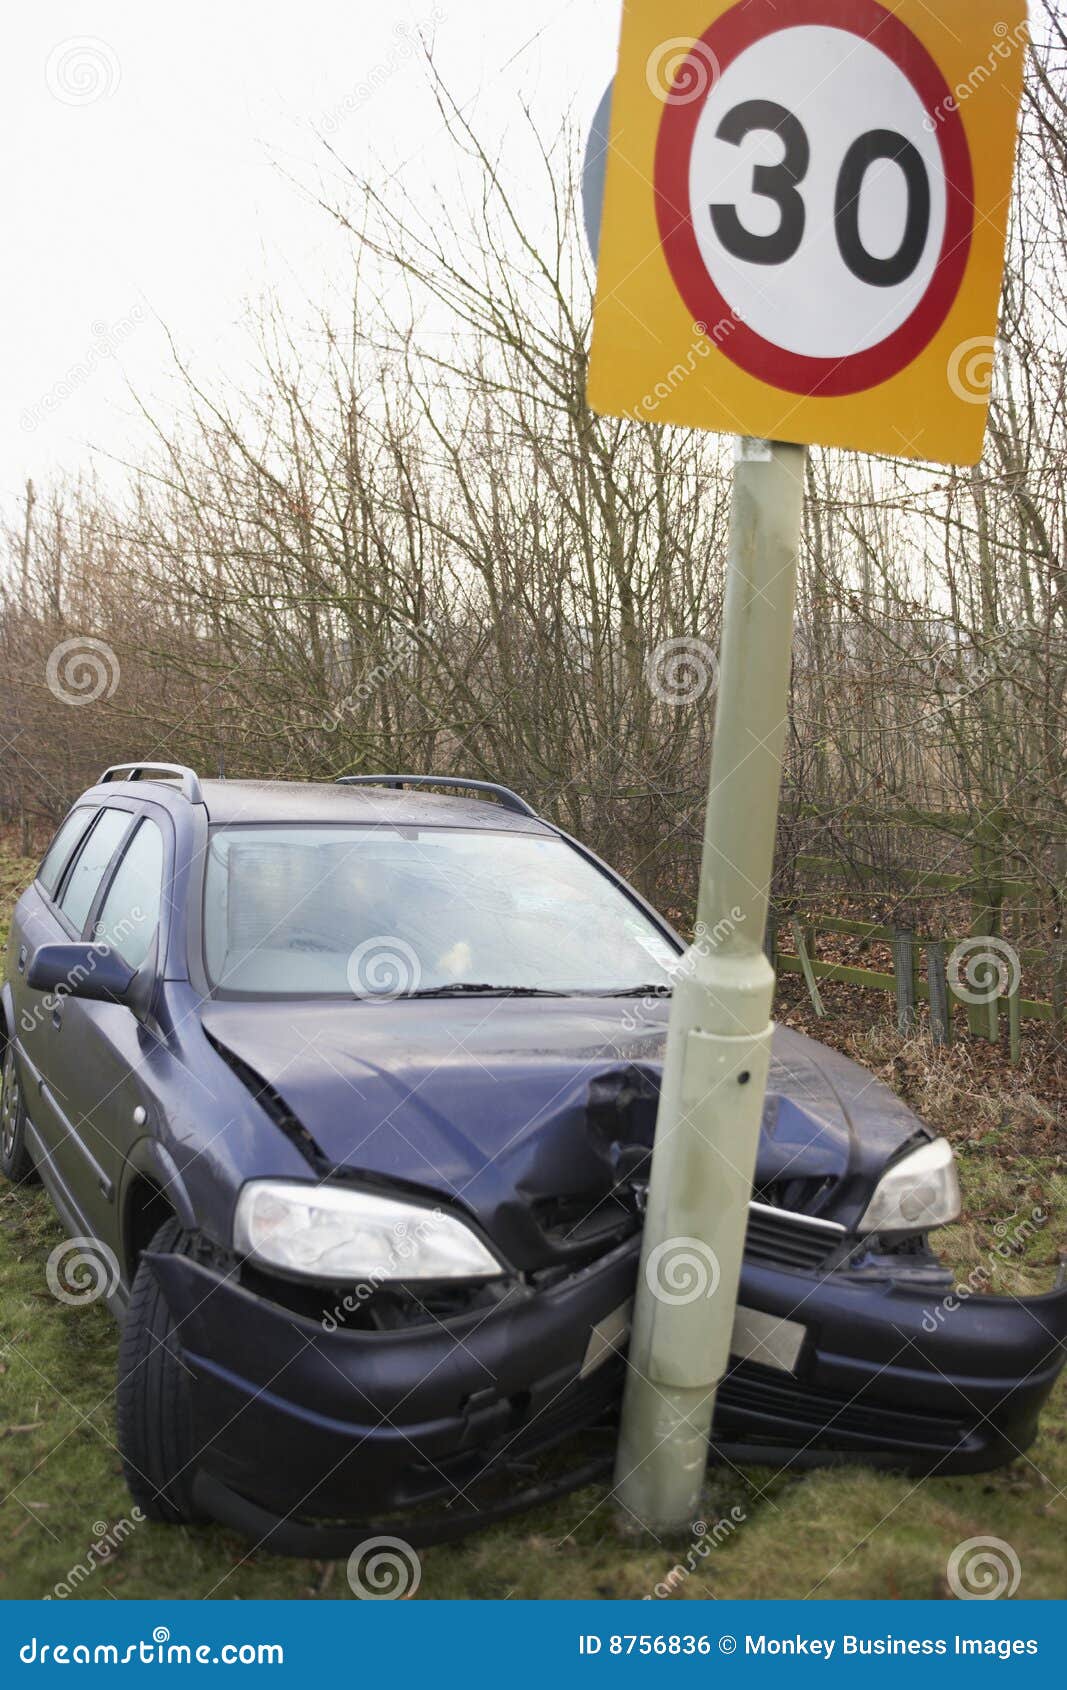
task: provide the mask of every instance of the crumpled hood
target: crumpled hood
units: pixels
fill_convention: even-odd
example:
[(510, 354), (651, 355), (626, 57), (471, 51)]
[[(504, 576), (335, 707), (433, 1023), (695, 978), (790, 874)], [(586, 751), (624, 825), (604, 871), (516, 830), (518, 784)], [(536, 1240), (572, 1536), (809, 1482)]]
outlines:
[[(332, 1166), (440, 1196), (471, 1211), (516, 1267), (530, 1270), (576, 1253), (575, 1222), (582, 1221), (581, 1239), (620, 1224), (620, 1204), (609, 1194), (632, 1174), (647, 1178), (669, 1004), (621, 999), (482, 999), (207, 1004), (201, 1013), (206, 1032), (274, 1088)], [(885, 1164), (924, 1128), (918, 1118), (867, 1070), (797, 1032), (778, 1026), (757, 1164), (757, 1194), (765, 1200), (853, 1224)]]

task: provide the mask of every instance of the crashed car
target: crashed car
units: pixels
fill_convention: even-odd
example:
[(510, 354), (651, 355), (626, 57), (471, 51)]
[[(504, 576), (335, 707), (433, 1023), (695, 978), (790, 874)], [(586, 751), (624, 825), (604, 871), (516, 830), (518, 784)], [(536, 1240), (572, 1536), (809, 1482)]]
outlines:
[[(156, 1520), (220, 1519), (285, 1552), (332, 1553), (351, 1545), (353, 1523), (419, 1513), (426, 1542), (588, 1478), (604, 1452), (529, 1483), (543, 1453), (612, 1418), (620, 1398), (672, 981), (685, 948), (667, 923), (602, 862), (504, 787), (430, 777), (362, 777), (326, 784), (202, 780), (188, 767), (136, 763), (110, 769), (70, 810), (14, 914), (3, 992), (2, 1168), (13, 1181), (40, 1179), (122, 1325), (117, 1418), (124, 1471), (135, 1501)], [(1011, 1459), (1025, 1449), (1064, 1360), (1067, 1296), (958, 1298), (927, 1237), (958, 1215), (953, 1151), (869, 1072), (796, 1032), (776, 1029), (730, 1369), (717, 1394), (714, 1451), (730, 1460), (779, 1465), (856, 1460), (917, 1472), (970, 1472)], [(504, 1501), (479, 1504), (479, 1486), (502, 1478)]]

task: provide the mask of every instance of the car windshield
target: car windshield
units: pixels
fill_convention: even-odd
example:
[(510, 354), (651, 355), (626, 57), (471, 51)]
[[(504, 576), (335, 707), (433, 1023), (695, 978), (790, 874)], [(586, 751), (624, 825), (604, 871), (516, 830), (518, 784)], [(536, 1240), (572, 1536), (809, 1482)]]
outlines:
[(205, 874), (204, 957), (213, 989), (242, 996), (350, 995), (365, 998), (486, 990), (605, 994), (669, 988), (676, 953), (659, 929), (611, 879), (560, 838), (485, 829), (250, 826), (217, 829), (212, 835)]

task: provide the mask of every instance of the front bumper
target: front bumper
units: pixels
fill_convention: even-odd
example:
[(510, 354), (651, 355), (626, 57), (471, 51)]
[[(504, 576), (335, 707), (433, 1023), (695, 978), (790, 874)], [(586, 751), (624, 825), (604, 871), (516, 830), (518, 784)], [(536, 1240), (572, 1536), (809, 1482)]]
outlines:
[[(170, 1254), (151, 1258), (191, 1372), (201, 1495), (207, 1509), (287, 1552), (339, 1553), (315, 1521), (365, 1521), (445, 1499), (454, 1523), (483, 1524), (486, 1516), (470, 1489), (488, 1477), (526, 1470), (531, 1457), (614, 1413), (620, 1396), (622, 1363), (612, 1355), (590, 1372), (590, 1334), (633, 1296), (637, 1240), (547, 1290), (518, 1289), (502, 1306), (453, 1320), (386, 1332), (330, 1330), (240, 1286), (205, 1264)], [(793, 1370), (736, 1361), (719, 1391), (713, 1442), (725, 1458), (783, 1466), (859, 1461), (914, 1472), (971, 1473), (1014, 1459), (1032, 1442), (1040, 1409), (1065, 1363), (1067, 1289), (1029, 1300), (981, 1296), (940, 1311), (929, 1285), (784, 1271), (745, 1262), (740, 1303), (806, 1328)], [(512, 1500), (513, 1506), (588, 1479), (596, 1468), (586, 1462), (567, 1480)]]

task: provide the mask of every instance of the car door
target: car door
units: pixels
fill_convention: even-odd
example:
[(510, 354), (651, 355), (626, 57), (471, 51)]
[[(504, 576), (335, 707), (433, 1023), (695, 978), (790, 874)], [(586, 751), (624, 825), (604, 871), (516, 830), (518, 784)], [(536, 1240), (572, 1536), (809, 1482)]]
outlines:
[[(44, 993), (27, 991), (27, 1015), (19, 1019), (23, 1025), (34, 1022), (34, 1047), (31, 1057), (39, 1081), (28, 1101), (28, 1110), (46, 1154), (48, 1178), (60, 1187), (60, 1194), (87, 1225), (98, 1210), (105, 1180), (101, 1168), (87, 1151), (81, 1128), (85, 1102), (92, 1092), (88, 1066), (70, 1060), (73, 1039), (70, 1024), (78, 1000), (58, 991)], [(77, 941), (84, 937), (108, 870), (134, 823), (137, 805), (116, 802), (98, 809), (48, 902), (48, 918), (40, 923), (36, 943)]]
[(12, 1032), (21, 1063), (27, 1108), (32, 1123), (47, 1138), (45, 1117), (47, 1108), (35, 1080), (41, 1074), (50, 1008), (45, 1004), (41, 993), (31, 990), (25, 981), (29, 960), (40, 945), (66, 940), (69, 936), (58, 915), (54, 900), (71, 860), (99, 811), (96, 805), (82, 805), (71, 811), (55, 834), (33, 882), (19, 900), (11, 923), (6, 972), (14, 1011)]
[[(144, 1135), (151, 1094), (148, 1072), (159, 1042), (144, 1020), (126, 1005), (71, 998), (64, 1003), (59, 1027), (55, 1028), (49, 1070), (69, 1107), (67, 1111), (80, 1156), (93, 1178), (84, 1188), (83, 1210), (95, 1235), (119, 1249), (119, 1219), (115, 1210), (123, 1163), (133, 1143)], [(110, 945), (137, 972), (155, 973), (166, 858), (165, 820), (142, 813), (123, 837), (102, 878), (86, 918), (85, 937)]]

